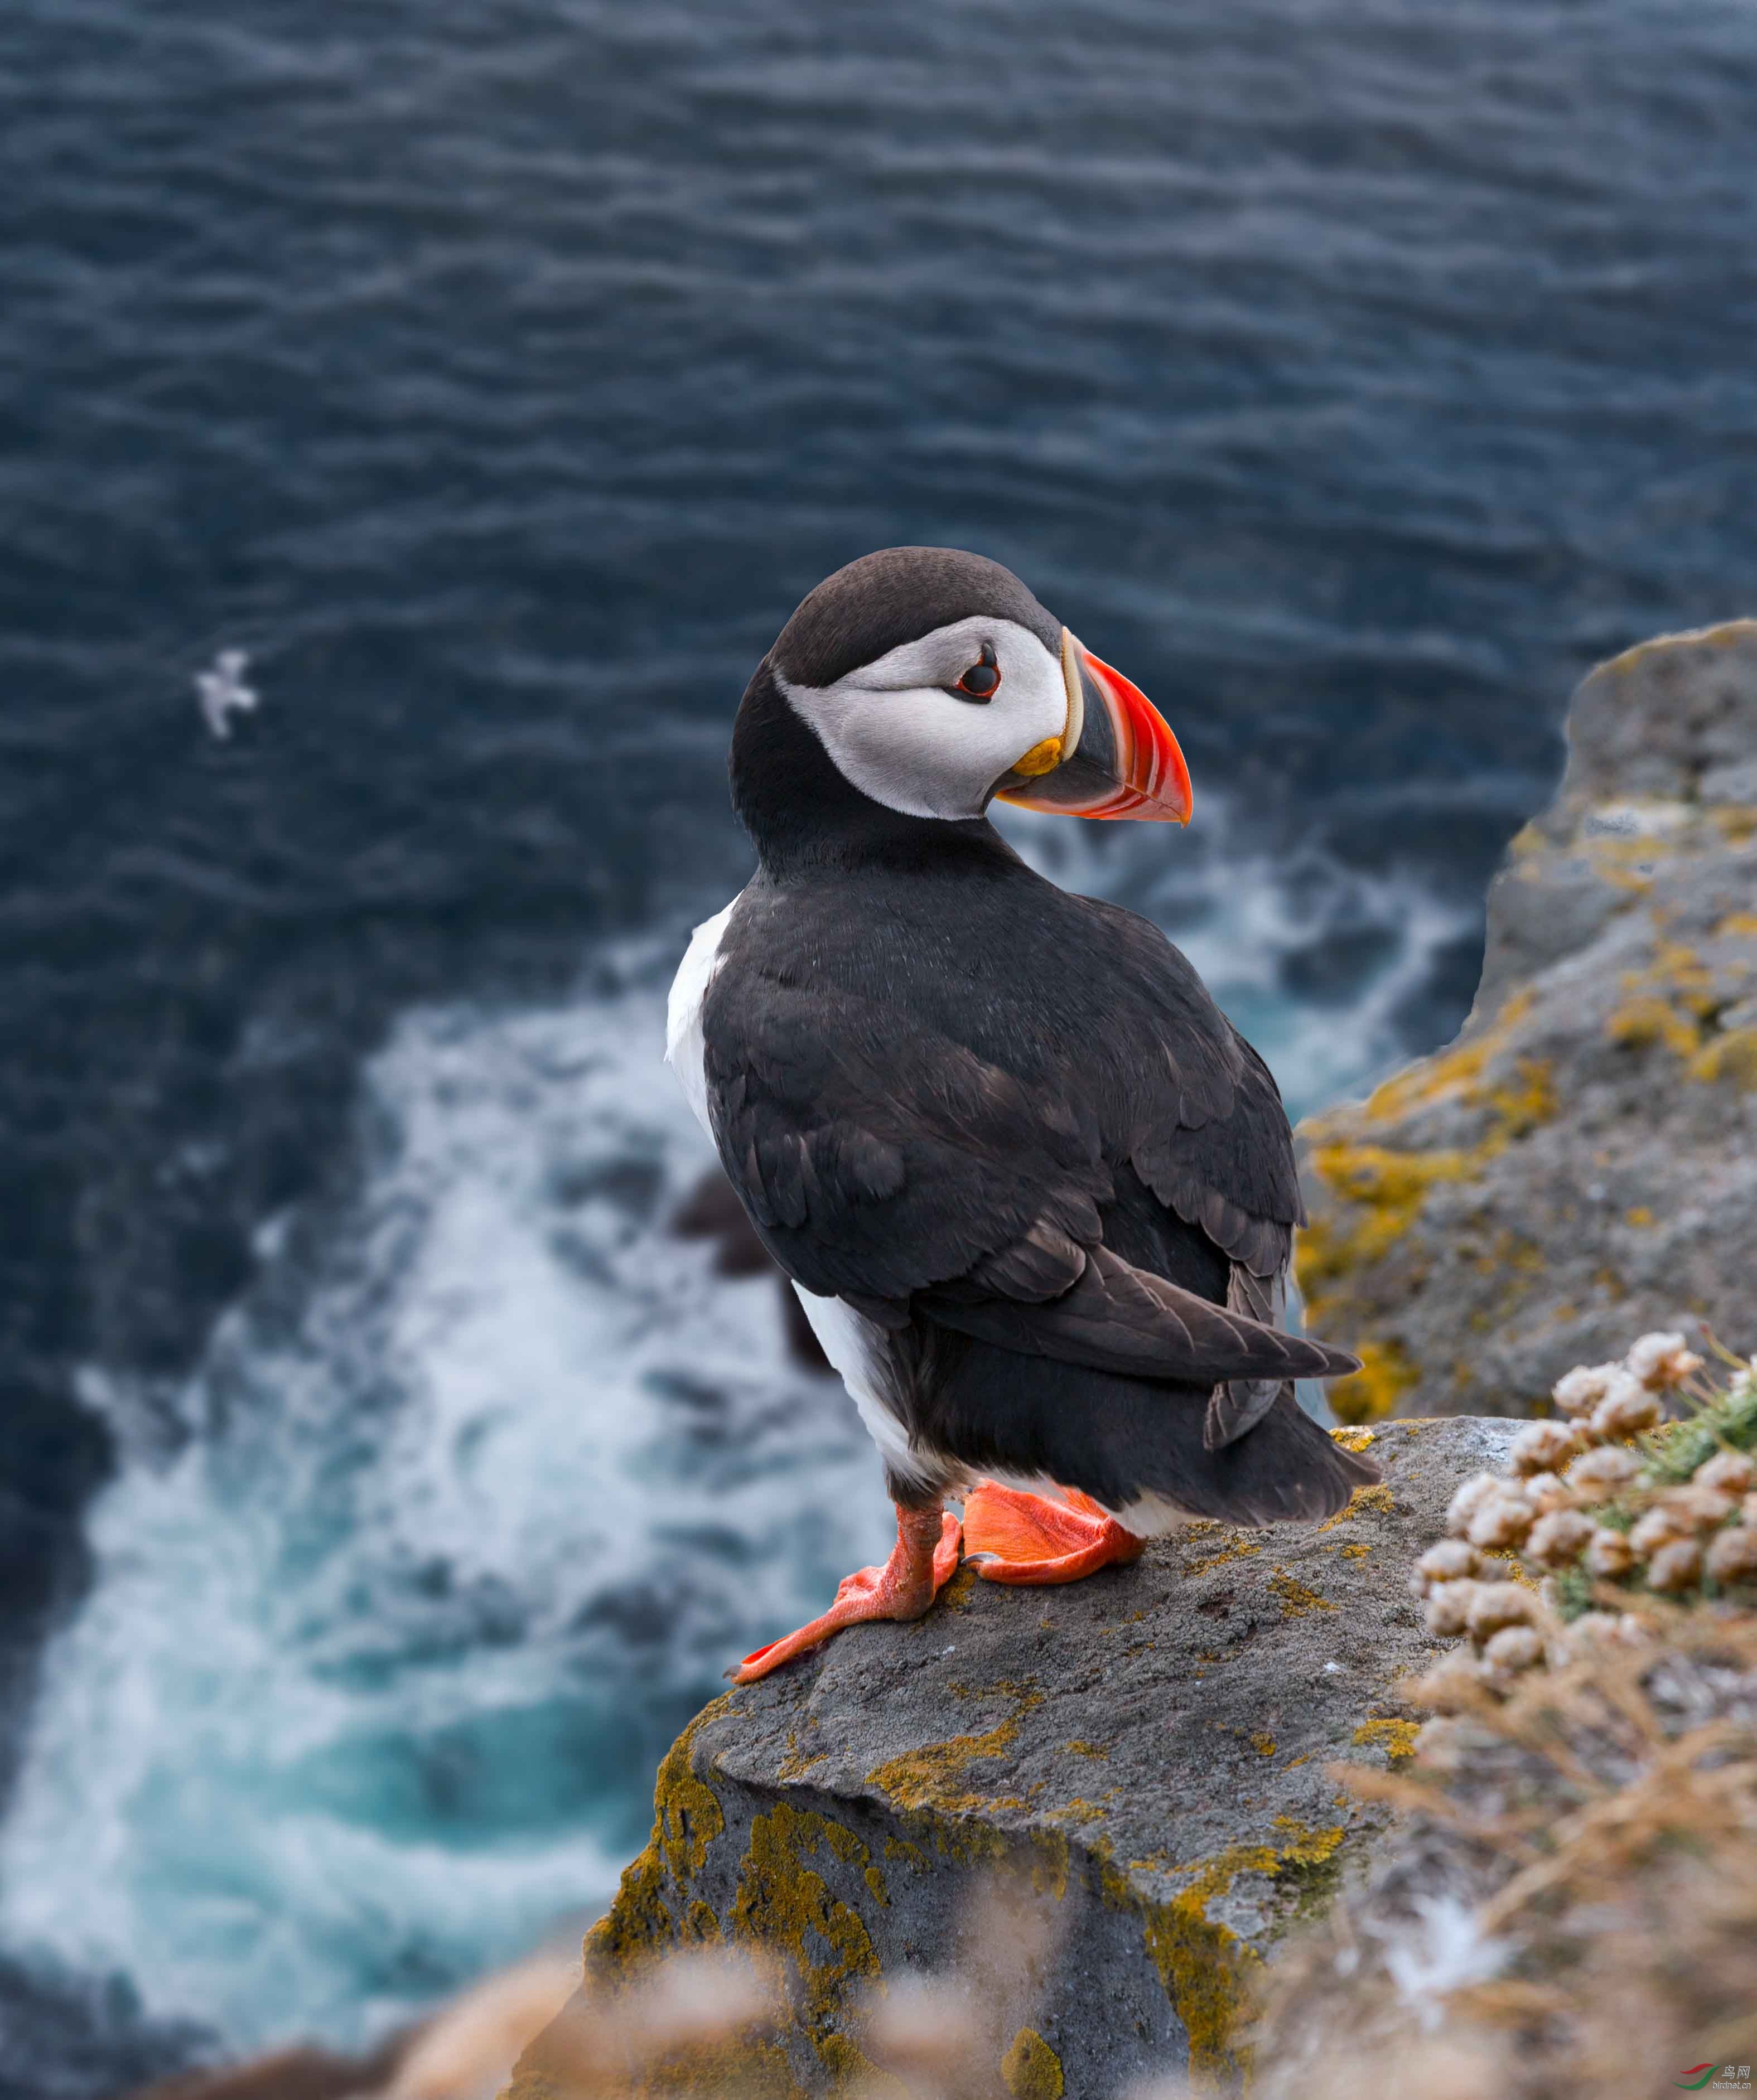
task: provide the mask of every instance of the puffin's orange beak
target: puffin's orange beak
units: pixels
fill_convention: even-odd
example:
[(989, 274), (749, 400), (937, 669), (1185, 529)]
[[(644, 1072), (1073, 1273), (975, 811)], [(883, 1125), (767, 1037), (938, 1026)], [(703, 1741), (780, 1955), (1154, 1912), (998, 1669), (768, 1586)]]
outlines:
[(1187, 824), (1193, 809), (1191, 783), (1183, 754), (1170, 727), (1136, 686), (1088, 650), (1064, 628), (1062, 640), (1062, 668), (1068, 702), (1067, 721), (1062, 737), (1047, 739), (1022, 757), (995, 786), (998, 797), (1022, 806), (1102, 819), (1125, 818)]

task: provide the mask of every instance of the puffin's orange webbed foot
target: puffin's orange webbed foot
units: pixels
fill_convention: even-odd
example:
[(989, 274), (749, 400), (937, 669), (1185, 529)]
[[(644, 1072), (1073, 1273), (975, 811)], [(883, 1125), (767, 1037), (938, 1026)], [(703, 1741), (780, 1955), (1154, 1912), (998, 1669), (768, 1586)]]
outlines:
[(960, 1520), (948, 1511), (908, 1510), (898, 1507), (898, 1540), (885, 1566), (865, 1568), (842, 1579), (830, 1610), (797, 1631), (757, 1649), (726, 1674), (735, 1683), (753, 1683), (850, 1625), (872, 1620), (913, 1621), (924, 1616), (960, 1564)]
[(1068, 1489), (1066, 1504), (983, 1479), (965, 1499), (963, 1529), (966, 1551), (985, 1580), (1022, 1586), (1061, 1584), (1080, 1579), (1106, 1566), (1132, 1562), (1142, 1554), (1146, 1542), (1106, 1515), (1098, 1505), (1078, 1490)]

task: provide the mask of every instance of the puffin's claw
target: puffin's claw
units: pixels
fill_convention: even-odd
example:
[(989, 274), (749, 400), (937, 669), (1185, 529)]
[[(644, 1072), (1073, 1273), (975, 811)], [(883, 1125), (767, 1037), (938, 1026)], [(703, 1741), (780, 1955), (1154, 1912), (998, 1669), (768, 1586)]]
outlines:
[(950, 1512), (909, 1510), (898, 1507), (898, 1538), (885, 1566), (864, 1568), (842, 1579), (830, 1610), (797, 1631), (757, 1649), (725, 1675), (736, 1684), (753, 1683), (850, 1625), (872, 1620), (912, 1621), (923, 1617), (959, 1564), (960, 1532), (959, 1519)]
[(969, 1555), (982, 1579), (1016, 1585), (1051, 1585), (1077, 1581), (1105, 1566), (1133, 1561), (1145, 1551), (1145, 1539), (1130, 1532), (1079, 1490), (1069, 1489), (1064, 1503), (982, 1480), (970, 1493), (965, 1502), (964, 1536)]

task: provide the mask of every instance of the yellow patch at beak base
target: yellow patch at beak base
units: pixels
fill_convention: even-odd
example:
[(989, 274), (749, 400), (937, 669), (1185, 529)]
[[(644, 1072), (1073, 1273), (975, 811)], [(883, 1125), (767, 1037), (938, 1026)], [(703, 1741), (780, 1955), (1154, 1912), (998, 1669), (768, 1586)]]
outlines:
[(1013, 763), (1011, 771), (1026, 777), (1035, 777), (1051, 771), (1062, 762), (1063, 753), (1063, 739), (1057, 735), (1040, 741)]

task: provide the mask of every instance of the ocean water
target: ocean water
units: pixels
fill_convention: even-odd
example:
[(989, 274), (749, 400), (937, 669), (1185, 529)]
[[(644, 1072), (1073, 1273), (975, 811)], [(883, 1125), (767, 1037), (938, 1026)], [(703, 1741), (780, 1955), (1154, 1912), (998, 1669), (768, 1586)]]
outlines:
[[(722, 770), (729, 719), (748, 671), (805, 589), (867, 547), (924, 539), (991, 552), (1162, 704), (1190, 757), (1199, 819), (1188, 835), (1008, 818), (1039, 866), (1152, 914), (1183, 943), (1302, 1110), (1455, 1028), (1475, 983), (1483, 885), (1506, 839), (1554, 782), (1566, 690), (1587, 664), (1650, 632), (1752, 611), (1757, 411), (1757, 20), (1742, 1), (1472, 0), (1441, 11), (1379, 0), (888, 5), (615, 8), (581, 0), (382, 0), (337, 13), (280, 0), (19, 0), (0, 16), (0, 2096), (85, 2100), (176, 2062), (305, 2035), (358, 2042), (592, 1909), (644, 1832), (653, 1758), (731, 1658), (814, 1606), (885, 1531), (877, 1468), (839, 1391), (788, 1357), (778, 1295), (669, 1229), (706, 1153), (658, 1059), (664, 986), (687, 930), (744, 879)], [(193, 682), (226, 649), (244, 650), (259, 708), (211, 735)]]

